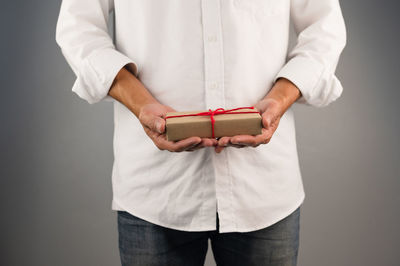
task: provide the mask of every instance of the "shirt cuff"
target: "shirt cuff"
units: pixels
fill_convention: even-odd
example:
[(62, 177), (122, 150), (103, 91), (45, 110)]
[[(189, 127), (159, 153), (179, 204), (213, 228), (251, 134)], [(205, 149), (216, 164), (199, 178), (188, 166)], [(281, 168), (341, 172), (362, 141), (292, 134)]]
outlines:
[(299, 57), (294, 57), (287, 62), (284, 66), (278, 73), (275, 78), (275, 82), (280, 78), (285, 78), (295, 84), (300, 91), (302, 95), (296, 102), (311, 105), (316, 105), (318, 101), (314, 96), (314, 91), (322, 76), (324, 68), (323, 65), (307, 58)]
[(72, 89), (76, 93), (82, 98), (86, 100), (91, 104), (104, 100), (107, 101), (113, 101), (114, 99), (108, 95), (109, 90), (118, 72), (126, 65), (128, 65), (128, 69), (137, 77), (138, 73), (138, 67), (136, 63), (129, 58), (113, 48), (104, 48), (92, 52), (88, 57), (84, 59), (82, 69), (83, 73), (81, 78), (78, 77)]

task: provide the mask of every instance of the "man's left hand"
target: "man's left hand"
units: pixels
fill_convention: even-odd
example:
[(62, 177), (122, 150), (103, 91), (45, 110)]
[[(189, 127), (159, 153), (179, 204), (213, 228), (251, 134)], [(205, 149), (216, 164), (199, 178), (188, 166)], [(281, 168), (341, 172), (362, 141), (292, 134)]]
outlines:
[(262, 144), (267, 144), (271, 139), (279, 124), (280, 118), (281, 118), (282, 108), (279, 102), (273, 99), (263, 99), (257, 103), (254, 107), (260, 112), (262, 119), (262, 134), (254, 136), (248, 135), (238, 135), (231, 137), (221, 137), (218, 141), (218, 143), (214, 150), (218, 153), (221, 152), (224, 148), (228, 146), (232, 146), (238, 148), (249, 147), (256, 147)]
[(262, 133), (256, 136), (246, 135), (238, 135), (231, 137), (221, 137), (218, 141), (215, 151), (219, 153), (226, 147), (230, 146), (238, 148), (249, 147), (256, 147), (260, 145), (269, 143), (279, 124), (280, 119), (286, 111), (301, 95), (301, 93), (297, 87), (290, 81), (284, 78), (280, 78), (265, 98), (260, 101), (254, 106), (260, 113), (262, 117)]

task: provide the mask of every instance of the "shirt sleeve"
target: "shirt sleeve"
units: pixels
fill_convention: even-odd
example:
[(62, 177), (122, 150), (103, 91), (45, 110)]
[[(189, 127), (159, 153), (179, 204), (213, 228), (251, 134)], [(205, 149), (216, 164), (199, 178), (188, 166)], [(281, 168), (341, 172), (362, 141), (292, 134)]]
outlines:
[(278, 73), (275, 80), (281, 77), (288, 79), (298, 87), (302, 94), (297, 102), (318, 107), (323, 107), (336, 100), (341, 94), (343, 89), (341, 83), (335, 75), (336, 67), (338, 63), (339, 57), (346, 43), (346, 30), (344, 21), (338, 0), (291, 0), (291, 17), (297, 36), (297, 42), (294, 48), (288, 53), (288, 61)]
[(112, 0), (63, 0), (62, 3), (56, 29), (56, 40), (64, 56), (77, 77), (72, 89), (80, 97), (91, 104), (104, 100), (109, 101), (114, 99), (107, 94), (117, 73), (125, 66), (137, 77), (138, 69), (137, 64), (121, 52), (117, 51), (109, 34), (107, 27), (110, 11), (114, 8)]

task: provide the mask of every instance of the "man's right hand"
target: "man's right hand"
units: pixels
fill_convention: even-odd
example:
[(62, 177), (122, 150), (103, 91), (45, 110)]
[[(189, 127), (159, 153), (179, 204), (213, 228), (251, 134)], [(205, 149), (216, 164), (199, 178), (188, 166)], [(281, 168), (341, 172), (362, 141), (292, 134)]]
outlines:
[(165, 127), (165, 117), (167, 112), (174, 112), (175, 110), (170, 107), (160, 104), (137, 78), (129, 71), (125, 68), (122, 68), (117, 75), (109, 91), (108, 95), (109, 95), (123, 104), (138, 118), (146, 133), (160, 150), (167, 150), (173, 152), (192, 151), (206, 147), (216, 146), (218, 142), (216, 139), (192, 137), (175, 142), (166, 140)]
[(167, 112), (175, 112), (175, 110), (170, 107), (163, 105), (159, 103), (151, 103), (143, 106), (140, 110), (139, 116), (138, 117), (146, 133), (160, 150), (167, 150), (172, 152), (193, 151), (201, 148), (208, 147), (217, 146), (217, 140), (208, 138), (192, 137), (182, 140), (175, 142), (166, 140), (165, 127), (165, 117)]

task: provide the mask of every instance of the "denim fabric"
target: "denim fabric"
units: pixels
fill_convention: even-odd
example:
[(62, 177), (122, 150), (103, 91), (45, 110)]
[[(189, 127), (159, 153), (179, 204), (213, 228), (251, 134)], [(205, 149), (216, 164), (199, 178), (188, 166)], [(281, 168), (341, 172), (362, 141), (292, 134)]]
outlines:
[(204, 265), (206, 255), (208, 247), (208, 239), (210, 239), (213, 253), (217, 265), (242, 266), (252, 265), (259, 266), (295, 266), (297, 259), (299, 240), (300, 207), (287, 217), (271, 226), (255, 231), (243, 233), (218, 233), (218, 215), (217, 219), (217, 230), (213, 231), (193, 232), (181, 231), (163, 227), (151, 223), (123, 211), (118, 211), (119, 247), (122, 266), (160, 266), (164, 265), (181, 266), (191, 266)]

